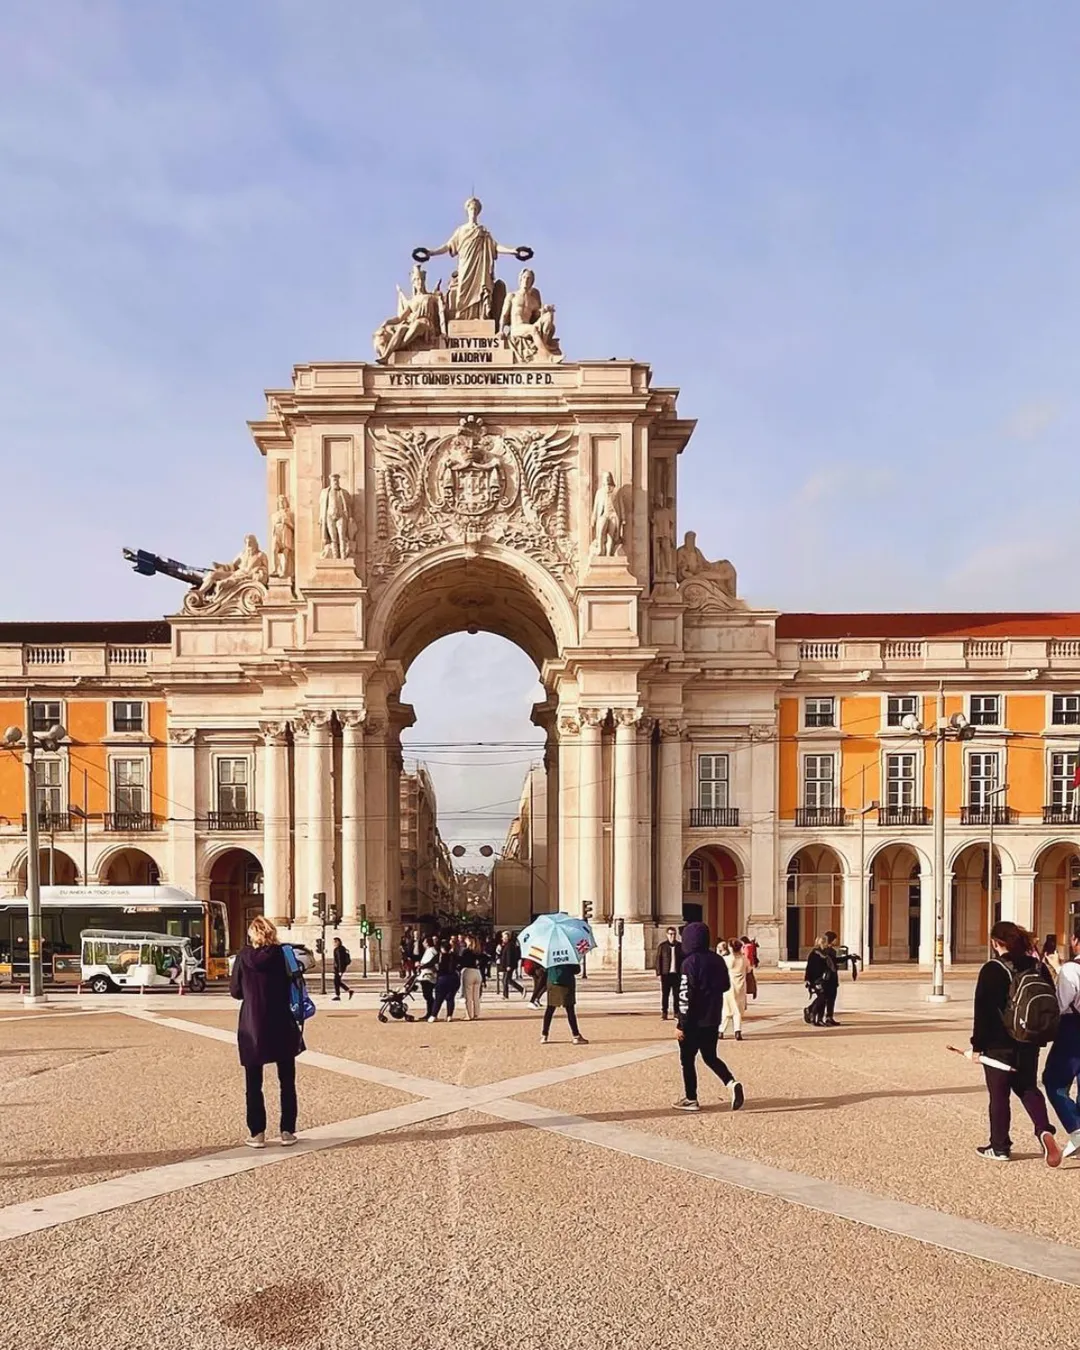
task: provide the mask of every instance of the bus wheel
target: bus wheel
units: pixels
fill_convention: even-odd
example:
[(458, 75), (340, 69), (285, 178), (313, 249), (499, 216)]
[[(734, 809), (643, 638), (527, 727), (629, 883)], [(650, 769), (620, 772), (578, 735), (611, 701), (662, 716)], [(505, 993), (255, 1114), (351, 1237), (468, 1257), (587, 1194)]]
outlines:
[(113, 986), (111, 981), (105, 975), (98, 975), (93, 978), (90, 983), (90, 988), (93, 993), (102, 994), (111, 992)]
[(193, 974), (189, 981), (189, 986), (192, 992), (196, 993), (200, 993), (204, 991), (206, 987), (206, 978), (201, 974)]

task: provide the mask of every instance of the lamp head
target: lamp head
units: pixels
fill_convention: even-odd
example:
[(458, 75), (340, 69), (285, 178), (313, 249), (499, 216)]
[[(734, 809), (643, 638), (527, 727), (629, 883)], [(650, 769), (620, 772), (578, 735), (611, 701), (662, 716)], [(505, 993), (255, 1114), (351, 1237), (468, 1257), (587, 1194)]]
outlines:
[(21, 729), (15, 726), (10, 726), (5, 729), (2, 739), (3, 745), (8, 748), (12, 748), (22, 743), (22, 733)]
[(920, 720), (916, 715), (909, 713), (904, 716), (901, 721), (901, 725), (904, 730), (913, 733), (921, 732), (923, 728)]

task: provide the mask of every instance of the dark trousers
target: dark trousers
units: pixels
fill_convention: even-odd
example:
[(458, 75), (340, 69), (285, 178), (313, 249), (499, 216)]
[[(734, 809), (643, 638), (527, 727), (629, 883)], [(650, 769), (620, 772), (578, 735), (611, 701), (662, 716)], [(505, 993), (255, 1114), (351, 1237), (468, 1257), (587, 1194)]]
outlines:
[(437, 1018), (445, 1003), (448, 1018), (454, 1014), (455, 998), (459, 988), (459, 978), (455, 975), (441, 975), (436, 979), (432, 1012), (428, 1014)]
[[(576, 1016), (575, 1007), (571, 1004), (565, 1005), (565, 1010), (572, 1035), (576, 1037), (580, 1034)], [(554, 1006), (549, 1005), (545, 1009), (542, 1029), (543, 1033), (546, 1037), (549, 1033), (556, 1009)]]
[(670, 1002), (672, 1012), (678, 1014), (678, 995), (680, 976), (676, 973), (661, 974), (662, 1010), (663, 1015), (667, 1016)]
[(351, 994), (351, 991), (346, 984), (342, 974), (335, 969), (333, 977), (334, 989), (335, 994), (339, 997), (343, 991)]
[(538, 1002), (541, 996), (546, 992), (548, 980), (546, 969), (540, 969), (533, 977), (533, 982), (532, 1001)]
[(423, 979), (420, 983), (420, 987), (425, 1003), (425, 1016), (432, 1016), (434, 1013), (435, 1001), (435, 983)]
[(508, 998), (509, 994), (509, 990), (511, 986), (519, 993), (524, 993), (524, 987), (516, 980), (514, 971), (510, 969), (504, 969), (500, 971), (502, 988), (501, 992), (504, 998)]
[(1010, 1135), (1011, 1109), (1010, 1095), (1015, 1093), (1031, 1119), (1037, 1138), (1051, 1129), (1044, 1099), (1037, 1086), (1038, 1048), (1022, 1046), (1017, 1054), (1017, 1070), (1011, 1073), (984, 1065), (984, 1073), (989, 1095), (990, 1142), (995, 1151), (1006, 1153), (1010, 1151), (1012, 1144)]
[(1042, 1081), (1050, 1102), (1064, 1129), (1071, 1134), (1080, 1128), (1080, 1110), (1072, 1095), (1073, 1086), (1080, 1078), (1080, 1016), (1070, 1013), (1062, 1017), (1058, 1034), (1045, 1061)]
[(708, 1027), (685, 1027), (679, 1046), (685, 1096), (688, 1100), (696, 1101), (698, 1088), (696, 1058), (699, 1053), (704, 1063), (726, 1085), (732, 1082), (734, 1077), (725, 1063), (717, 1057), (719, 1027)]
[(839, 987), (839, 980), (826, 983), (824, 994), (824, 1017), (828, 1020), (834, 1020), (835, 1008), (837, 1000)]
[[(267, 1119), (263, 1088), (263, 1064), (245, 1066), (247, 1126), (251, 1135), (256, 1135), (266, 1132)], [(296, 1059), (290, 1057), (276, 1062), (280, 1093), (280, 1129), (284, 1132), (295, 1133), (298, 1107), (295, 1078)]]

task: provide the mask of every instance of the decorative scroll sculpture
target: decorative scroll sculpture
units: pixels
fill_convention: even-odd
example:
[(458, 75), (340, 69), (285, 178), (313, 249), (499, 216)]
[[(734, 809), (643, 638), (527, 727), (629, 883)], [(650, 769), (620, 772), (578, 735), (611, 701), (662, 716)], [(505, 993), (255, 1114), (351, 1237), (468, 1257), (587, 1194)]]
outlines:
[(292, 574), (295, 552), (295, 534), (293, 514), (286, 496), (278, 495), (276, 508), (271, 517), (271, 542), (270, 546), (272, 575), (279, 579), (288, 577)]
[(413, 259), (419, 263), (425, 263), (431, 258), (446, 254), (458, 260), (447, 294), (447, 314), (450, 319), (499, 319), (502, 313), (506, 285), (495, 280), (494, 270), (497, 254), (512, 255), (524, 262), (532, 258), (532, 250), (523, 246), (513, 248), (498, 244), (487, 228), (478, 222), (483, 205), (475, 196), (465, 202), (466, 222), (455, 230), (445, 245), (431, 250), (421, 247), (413, 250)]
[(604, 473), (594, 498), (592, 517), (592, 529), (593, 533), (592, 552), (600, 556), (615, 556), (621, 547), (623, 538), (623, 521), (618, 502), (618, 496), (613, 474), (609, 471)]
[(446, 331), (445, 314), (445, 299), (438, 286), (433, 294), (426, 290), (426, 272), (417, 264), (411, 272), (412, 293), (407, 298), (398, 287), (398, 314), (386, 320), (374, 334), (373, 341), (378, 359), (384, 362), (395, 352), (433, 344)]
[(420, 429), (371, 428), (376, 462), (376, 537), (371, 556), (374, 575), (387, 578), (408, 558), (446, 542), (496, 541), (531, 555), (555, 572), (565, 573), (573, 566), (574, 550), (569, 535), (569, 492), (567, 479), (572, 433), (558, 429), (548, 432), (530, 429), (509, 434), (488, 428), (481, 417), (463, 417), (456, 432), (439, 435)]
[(502, 312), (500, 326), (506, 335), (517, 360), (525, 364), (544, 356), (554, 361), (563, 359), (555, 330), (555, 306), (543, 304), (539, 290), (535, 286), (535, 273), (526, 267), (520, 274), (518, 290), (507, 296)]
[(677, 551), (677, 571), (681, 595), (688, 608), (707, 610), (727, 610), (746, 608), (736, 595), (736, 572), (729, 560), (708, 561), (696, 544), (696, 532), (687, 531), (683, 545)]
[(340, 474), (332, 473), (328, 485), (320, 492), (319, 517), (322, 541), (322, 558), (346, 559), (352, 556), (355, 536), (355, 525), (350, 494), (340, 486)]
[(260, 549), (255, 535), (247, 534), (242, 552), (231, 563), (216, 563), (207, 571), (199, 585), (190, 590), (184, 600), (183, 609), (186, 614), (199, 615), (254, 614), (266, 598), (269, 569), (267, 555)]

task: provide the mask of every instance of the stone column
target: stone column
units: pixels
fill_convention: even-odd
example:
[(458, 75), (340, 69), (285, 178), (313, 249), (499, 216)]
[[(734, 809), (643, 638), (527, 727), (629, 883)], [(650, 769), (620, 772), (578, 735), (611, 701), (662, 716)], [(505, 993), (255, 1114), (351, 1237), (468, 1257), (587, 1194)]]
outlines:
[(640, 709), (616, 709), (614, 713), (615, 723), (614, 788), (614, 844), (613, 915), (629, 921), (639, 918), (646, 907), (639, 892), (637, 862), (638, 784), (637, 725), (642, 715)]
[(365, 800), (373, 806), (366, 826), (367, 846), (366, 871), (368, 916), (374, 925), (381, 926), (387, 915), (387, 879), (386, 875), (388, 823), (387, 814), (387, 721), (385, 717), (375, 717), (369, 714), (363, 728), (365, 741), (363, 762), (366, 782)]
[(347, 711), (339, 714), (343, 730), (342, 760), (341, 871), (341, 918), (344, 923), (358, 923), (361, 904), (366, 902), (367, 828), (364, 735), (365, 711)]
[(1036, 874), (1034, 869), (1019, 869), (1008, 874), (1003, 870), (1000, 880), (1001, 890), (1001, 919), (1012, 921), (1028, 932), (1032, 932), (1035, 918), (1035, 882)]
[(305, 865), (298, 869), (298, 879), (302, 877), (306, 893), (297, 898), (296, 915), (304, 914), (308, 922), (313, 922), (313, 896), (324, 891), (328, 904), (334, 901), (332, 851), (334, 830), (332, 780), (332, 749), (329, 711), (314, 709), (303, 714), (302, 725), (306, 732), (305, 775), (307, 782), (306, 806), (307, 824)]
[(289, 880), (289, 843), (290, 831), (288, 781), (288, 723), (284, 721), (262, 721), (259, 725), (264, 742), (262, 795), (263, 817), (263, 866), (264, 912), (277, 926), (288, 926), (292, 911)]
[(548, 743), (544, 759), (546, 793), (545, 797), (546, 815), (546, 847), (544, 875), (546, 887), (544, 899), (546, 909), (550, 912), (556, 912), (563, 908), (559, 885), (559, 752), (557, 735), (549, 730)]
[(170, 883), (200, 895), (206, 895), (209, 891), (198, 889), (198, 878), (196, 872), (196, 821), (198, 813), (195, 767), (196, 743), (196, 729), (180, 727), (168, 729), (167, 768), (168, 797), (177, 804), (177, 818), (171, 823), (168, 856), (168, 872)]
[(603, 878), (603, 770), (601, 744), (602, 724), (607, 714), (607, 708), (582, 708), (579, 712), (580, 721), (578, 834), (579, 840), (579, 898), (581, 906), (591, 900), (593, 916), (598, 918), (604, 913)]
[(778, 781), (779, 739), (777, 726), (771, 722), (750, 725), (750, 790), (748, 806), (749, 821), (739, 817), (743, 824), (749, 824), (749, 875), (743, 878), (741, 931), (749, 933), (757, 939), (762, 960), (771, 963), (786, 954), (785, 937), (786, 911), (786, 877), (781, 875), (779, 856), (778, 807)]
[(682, 922), (683, 832), (684, 828), (683, 785), (683, 766), (686, 724), (678, 719), (663, 719), (660, 724), (661, 733), (659, 775), (659, 906), (658, 922), (664, 927)]
[(580, 719), (576, 713), (559, 716), (559, 735), (558, 764), (559, 783), (558, 792), (559, 814), (559, 903), (561, 909), (572, 914), (582, 915), (578, 870), (578, 774)]

